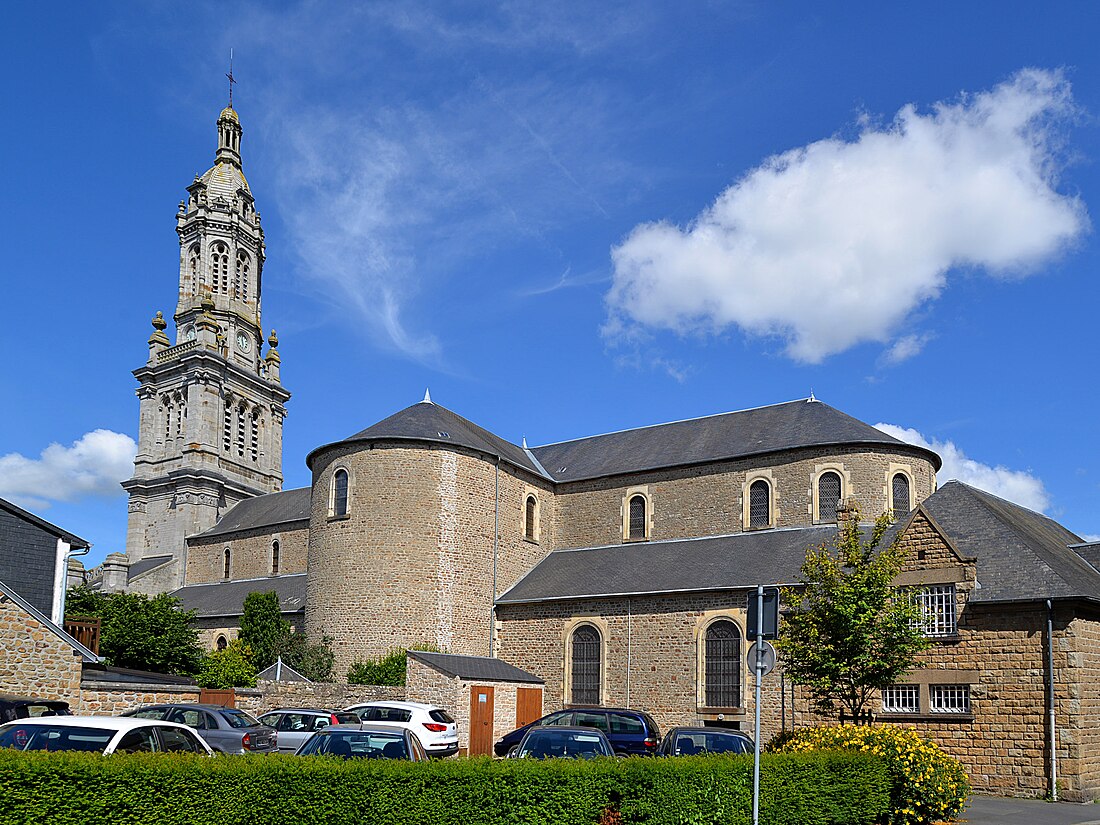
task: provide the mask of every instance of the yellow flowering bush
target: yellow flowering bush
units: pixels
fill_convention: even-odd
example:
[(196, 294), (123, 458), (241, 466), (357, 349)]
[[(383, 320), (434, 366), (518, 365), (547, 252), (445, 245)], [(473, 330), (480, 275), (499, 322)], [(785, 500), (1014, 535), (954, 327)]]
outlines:
[(886, 760), (892, 781), (891, 809), (886, 821), (892, 825), (913, 825), (937, 822), (954, 818), (963, 810), (970, 792), (969, 780), (960, 763), (935, 744), (922, 738), (911, 729), (888, 725), (842, 725), (801, 729), (779, 747), (780, 751), (803, 752), (821, 750), (855, 750), (877, 755)]

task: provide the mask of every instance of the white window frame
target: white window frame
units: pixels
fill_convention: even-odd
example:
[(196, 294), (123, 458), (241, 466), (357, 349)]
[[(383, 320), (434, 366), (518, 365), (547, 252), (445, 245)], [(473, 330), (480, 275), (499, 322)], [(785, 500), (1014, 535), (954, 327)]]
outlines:
[(971, 685), (963, 683), (933, 683), (929, 686), (929, 714), (972, 714), (971, 693)]
[(921, 615), (916, 624), (928, 638), (954, 637), (958, 632), (958, 613), (956, 584), (952, 583), (934, 584), (908, 588), (909, 599), (920, 608)]
[(900, 683), (887, 686), (881, 692), (881, 705), (883, 713), (892, 714), (920, 714), (920, 686), (916, 684), (904, 684)]

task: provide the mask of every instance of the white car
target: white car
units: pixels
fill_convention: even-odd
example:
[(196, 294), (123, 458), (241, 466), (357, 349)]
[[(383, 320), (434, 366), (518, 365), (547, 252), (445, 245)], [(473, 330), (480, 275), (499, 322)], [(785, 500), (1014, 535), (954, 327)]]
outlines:
[(401, 701), (376, 701), (351, 706), (343, 710), (357, 714), (361, 721), (402, 727), (415, 734), (429, 757), (441, 758), (455, 754), (458, 750), (457, 723), (446, 711), (436, 705)]
[(0, 725), (0, 748), (12, 748), (20, 750), (69, 751), (99, 752), (103, 754), (145, 752), (182, 752), (213, 756), (211, 749), (193, 729), (181, 724), (145, 719), (88, 716), (51, 716), (21, 719)]

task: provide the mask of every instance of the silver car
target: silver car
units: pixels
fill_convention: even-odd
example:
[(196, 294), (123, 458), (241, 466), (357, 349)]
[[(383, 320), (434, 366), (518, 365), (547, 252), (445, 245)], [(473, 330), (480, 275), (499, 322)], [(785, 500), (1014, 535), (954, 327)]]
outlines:
[(232, 754), (273, 753), (278, 751), (277, 734), (273, 728), (263, 725), (251, 715), (238, 709), (206, 704), (169, 704), (148, 706), (125, 712), (120, 716), (144, 719), (164, 720), (185, 725), (196, 730), (215, 753)]
[(357, 724), (360, 720), (354, 713), (314, 708), (288, 708), (269, 711), (258, 718), (261, 723), (277, 730), (278, 747), (280, 752), (293, 753), (314, 733), (332, 725), (352, 723)]

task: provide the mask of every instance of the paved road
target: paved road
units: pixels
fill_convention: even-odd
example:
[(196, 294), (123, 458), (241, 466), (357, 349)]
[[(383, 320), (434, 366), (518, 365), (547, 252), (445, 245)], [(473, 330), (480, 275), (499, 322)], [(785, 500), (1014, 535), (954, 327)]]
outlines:
[(1100, 825), (1100, 804), (1054, 803), (1030, 799), (1014, 799), (975, 795), (959, 819), (969, 825)]

